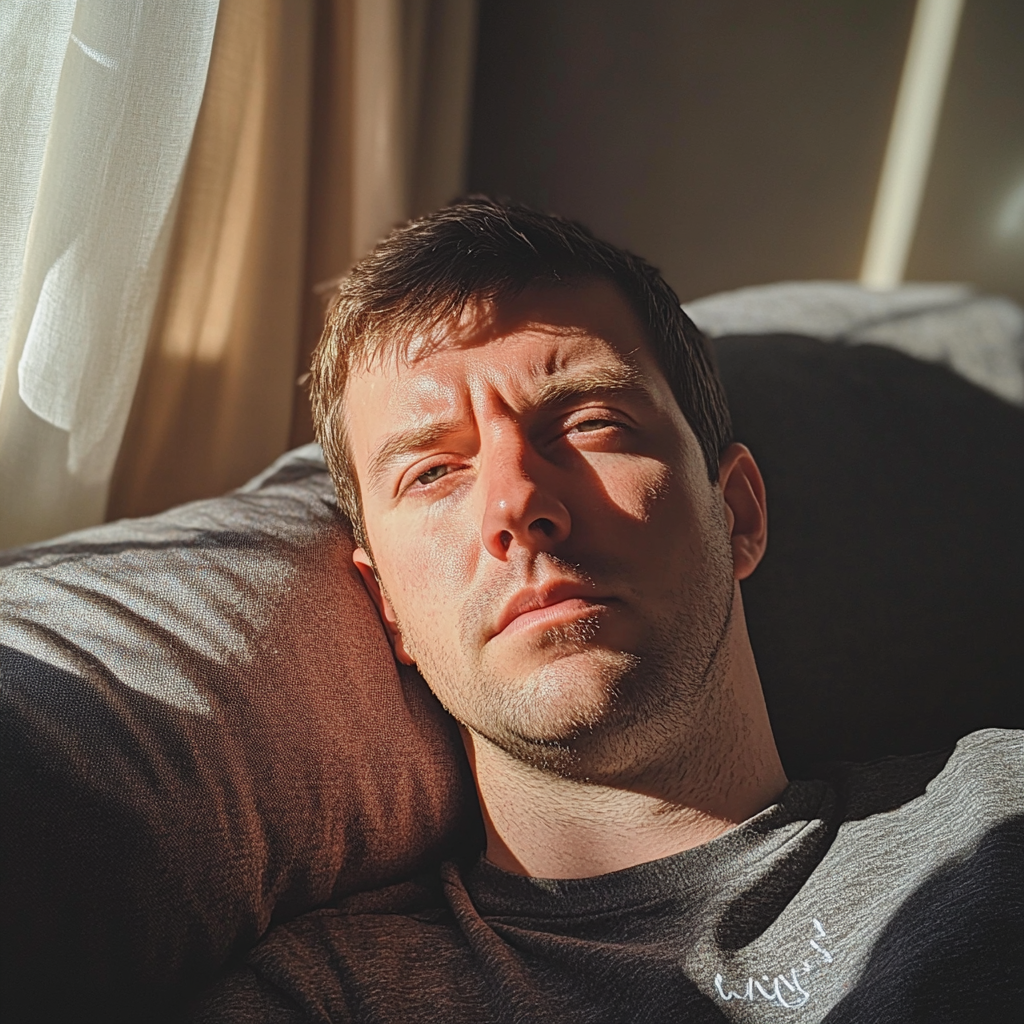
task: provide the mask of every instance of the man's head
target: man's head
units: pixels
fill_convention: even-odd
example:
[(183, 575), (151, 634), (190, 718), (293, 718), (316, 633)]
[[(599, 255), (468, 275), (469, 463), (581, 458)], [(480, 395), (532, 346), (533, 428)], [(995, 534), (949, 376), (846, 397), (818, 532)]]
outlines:
[(597, 239), (581, 225), (518, 205), (472, 196), (396, 230), (340, 280), (312, 366), (311, 399), (319, 438), (338, 488), (341, 506), (352, 522), (358, 540), (365, 545), (360, 492), (351, 464), (343, 406), (349, 373), (382, 357), (404, 356), (414, 334), (456, 321), (467, 303), (480, 300), (498, 303), (513, 298), (530, 285), (566, 286), (586, 280), (607, 280), (615, 285), (639, 321), (677, 401), (699, 442), (711, 480), (717, 479), (719, 457), (731, 438), (729, 410), (703, 336), (682, 310), (677, 297), (655, 268), (637, 256)]
[(763, 549), (763, 499), (755, 467), (742, 446), (730, 446), (727, 408), (703, 338), (679, 308), (678, 299), (652, 267), (563, 220), (484, 199), (469, 199), (397, 230), (343, 280), (313, 365), (312, 396), (319, 437), (361, 547), (355, 556), (403, 660), (417, 665), (442, 702), (466, 727), (522, 760), (568, 773), (620, 778), (642, 771), (653, 745), (679, 730), (680, 718), (697, 719), (728, 636), (735, 580), (752, 571)]

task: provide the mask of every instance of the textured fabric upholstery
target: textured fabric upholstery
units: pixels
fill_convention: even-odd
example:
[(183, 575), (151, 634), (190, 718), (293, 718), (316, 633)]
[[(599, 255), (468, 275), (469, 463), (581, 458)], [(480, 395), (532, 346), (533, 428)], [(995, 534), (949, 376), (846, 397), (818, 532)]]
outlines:
[(169, 1008), (177, 992), (201, 982), (278, 920), (311, 909), (341, 892), (403, 877), (451, 844), (461, 824), (476, 823), (460, 744), (448, 719), (418, 679), (400, 679), (377, 616), (351, 564), (351, 537), (336, 512), (329, 480), (315, 448), (288, 458), (245, 490), (146, 519), (111, 524), (0, 557), (0, 631), (3, 885), (3, 1007), (6, 1019), (142, 1021)]
[(1024, 429), (1024, 410), (971, 383), (950, 369), (874, 344), (850, 345), (787, 335), (718, 338), (715, 344), (738, 439), (750, 445), (765, 477), (768, 499), (769, 543), (765, 560), (742, 587), (749, 628), (778, 745), (788, 768), (800, 775), (816, 760), (863, 760), (886, 754), (938, 749), (970, 731), (990, 726), (1024, 727)]

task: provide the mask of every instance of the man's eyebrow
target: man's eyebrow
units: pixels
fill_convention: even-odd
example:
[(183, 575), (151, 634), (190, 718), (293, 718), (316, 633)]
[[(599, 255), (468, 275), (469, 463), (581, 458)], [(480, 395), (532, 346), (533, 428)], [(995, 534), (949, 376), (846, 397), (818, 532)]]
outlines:
[(456, 430), (459, 424), (452, 420), (442, 420), (397, 432), (388, 436), (374, 451), (368, 463), (367, 476), (371, 486), (377, 486), (390, 467), (396, 460), (405, 455), (428, 449)]
[(536, 405), (549, 406), (573, 402), (592, 394), (596, 395), (629, 392), (647, 392), (643, 375), (638, 369), (628, 366), (596, 368), (552, 374), (538, 385)]

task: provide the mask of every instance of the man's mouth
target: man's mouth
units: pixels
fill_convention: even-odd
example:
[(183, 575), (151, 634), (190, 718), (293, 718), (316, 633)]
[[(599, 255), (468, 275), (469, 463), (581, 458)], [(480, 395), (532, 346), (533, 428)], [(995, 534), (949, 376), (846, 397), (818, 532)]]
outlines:
[(507, 603), (491, 632), (491, 638), (498, 635), (508, 636), (534, 630), (541, 631), (595, 616), (606, 610), (612, 598), (594, 594), (593, 588), (576, 582), (566, 582), (521, 590)]

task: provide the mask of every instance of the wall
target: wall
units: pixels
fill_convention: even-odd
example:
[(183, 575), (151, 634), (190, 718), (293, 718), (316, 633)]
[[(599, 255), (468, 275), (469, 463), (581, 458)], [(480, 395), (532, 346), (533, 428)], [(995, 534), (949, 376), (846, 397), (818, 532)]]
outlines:
[[(913, 0), (778, 0), (770, 5), (757, 0), (557, 0), (482, 0), (476, 92), (468, 180), (471, 189), (507, 195), (581, 219), (598, 233), (637, 251), (659, 265), (684, 300), (731, 287), (786, 279), (855, 278), (858, 273), (914, 8)], [(911, 270), (918, 277), (976, 279), (980, 285), (1015, 291), (1013, 245), (1003, 245), (1008, 258), (994, 258), (980, 241), (967, 255), (961, 240), (981, 234), (977, 210), (993, 202), (992, 189), (1024, 177), (1024, 119), (1019, 0), (969, 0)], [(975, 152), (963, 153), (965, 131)]]
[(920, 279), (971, 281), (987, 291), (1009, 294), (1024, 304), (1024, 4), (1019, 0), (965, 0), (964, 13), (919, 226), (908, 267), (908, 276)]

